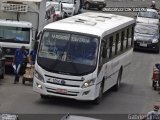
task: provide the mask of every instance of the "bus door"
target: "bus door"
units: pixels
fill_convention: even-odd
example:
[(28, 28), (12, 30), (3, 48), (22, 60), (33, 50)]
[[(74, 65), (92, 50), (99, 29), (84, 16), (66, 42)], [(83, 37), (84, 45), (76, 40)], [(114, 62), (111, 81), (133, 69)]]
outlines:
[(108, 90), (108, 88), (110, 88), (112, 84), (112, 66), (111, 68), (112, 64), (112, 61), (110, 61), (110, 54), (111, 54), (110, 52), (111, 50), (109, 46), (110, 46), (109, 42), (107, 41), (107, 37), (106, 40), (102, 40), (101, 49), (101, 51), (100, 58), (98, 72), (99, 70), (98, 79), (99, 80), (103, 80), (104, 78), (104, 91)]

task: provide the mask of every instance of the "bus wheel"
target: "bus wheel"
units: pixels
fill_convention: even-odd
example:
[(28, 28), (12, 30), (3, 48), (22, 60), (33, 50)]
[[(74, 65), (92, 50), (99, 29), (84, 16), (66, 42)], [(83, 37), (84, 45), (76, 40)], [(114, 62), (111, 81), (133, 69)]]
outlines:
[(102, 102), (103, 92), (103, 84), (104, 86), (103, 82), (102, 82), (99, 89), (99, 96), (94, 100), (94, 104), (98, 105), (99, 103), (100, 105), (101, 100)]
[(120, 87), (120, 85), (122, 74), (122, 70), (120, 69), (117, 79), (117, 83), (114, 85), (113, 89), (114, 91), (118, 91)]
[(46, 95), (41, 94), (40, 97), (41, 95), (41, 99), (47, 99), (49, 97)]

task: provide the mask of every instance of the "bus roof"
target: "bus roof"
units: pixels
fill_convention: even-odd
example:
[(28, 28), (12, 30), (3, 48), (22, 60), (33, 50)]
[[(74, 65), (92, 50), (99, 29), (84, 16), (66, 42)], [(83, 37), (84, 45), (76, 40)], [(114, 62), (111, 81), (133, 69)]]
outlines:
[(80, 14), (75, 16), (71, 17), (49, 24), (43, 28), (46, 29), (51, 29), (68, 31), (84, 33), (99, 36), (103, 36), (103, 33), (109, 34), (114, 32), (118, 30), (134, 23), (135, 23), (135, 20), (133, 18), (117, 15), (114, 14), (100, 13), (87, 12), (87, 13)]
[(0, 18), (0, 26), (4, 26), (17, 27), (28, 28), (32, 28), (32, 24), (30, 22), (20, 21), (21, 22), (17, 21), (7, 20), (1, 20)]

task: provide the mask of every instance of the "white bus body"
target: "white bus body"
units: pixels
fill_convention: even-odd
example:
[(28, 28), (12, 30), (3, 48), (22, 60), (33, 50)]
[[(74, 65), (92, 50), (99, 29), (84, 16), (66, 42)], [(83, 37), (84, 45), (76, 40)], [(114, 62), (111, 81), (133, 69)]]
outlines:
[[(9, 67), (12, 63), (13, 56), (16, 49), (22, 47), (20, 46), (25, 46), (29, 51), (33, 46), (36, 34), (37, 33), (42, 30), (45, 25), (46, 4), (46, 0), (1, 0), (0, 3), (0, 45), (2, 48), (5, 54), (6, 60), (6, 65), (9, 65)], [(19, 35), (20, 34), (23, 36), (19, 37)]]
[(40, 42), (39, 51), (37, 56), (37, 60), (35, 66), (35, 71), (33, 87), (34, 91), (40, 93), (42, 98), (47, 96), (47, 95), (71, 98), (79, 100), (94, 100), (97, 102), (99, 101), (103, 93), (112, 87), (116, 90), (118, 89), (121, 78), (124, 79), (128, 72), (131, 62), (133, 49), (132, 47), (133, 43), (133, 39), (134, 27), (135, 20), (131, 18), (112, 14), (96, 13), (88, 12), (55, 22), (44, 27), (41, 38)]

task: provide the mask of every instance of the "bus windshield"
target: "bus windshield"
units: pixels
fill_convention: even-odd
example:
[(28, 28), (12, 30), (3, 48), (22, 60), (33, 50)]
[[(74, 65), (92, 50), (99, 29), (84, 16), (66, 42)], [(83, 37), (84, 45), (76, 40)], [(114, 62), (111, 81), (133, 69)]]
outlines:
[[(38, 57), (42, 59), (41, 60), (44, 58), (50, 60), (52, 60), (53, 65), (54, 63), (53, 64), (54, 59), (58, 64), (58, 61), (62, 63), (60, 64), (72, 64), (70, 63), (74, 64), (74, 68), (76, 65), (87, 66), (96, 66), (97, 55), (98, 45), (98, 39), (99, 38), (85, 35), (74, 34), (57, 32), (49, 31), (45, 31), (43, 34), (39, 50)], [(55, 68), (51, 65), (46, 65), (46, 67), (50, 67)], [(69, 72), (68, 70), (64, 71), (64, 67), (62, 71), (59, 72)], [(81, 67), (75, 69), (80, 69), (77, 71), (83, 71), (82, 69), (80, 70)]]
[(19, 43), (24, 43), (29, 44), (30, 40), (30, 28), (25, 28), (15, 27), (1, 26), (0, 27), (0, 42), (4, 42)]

